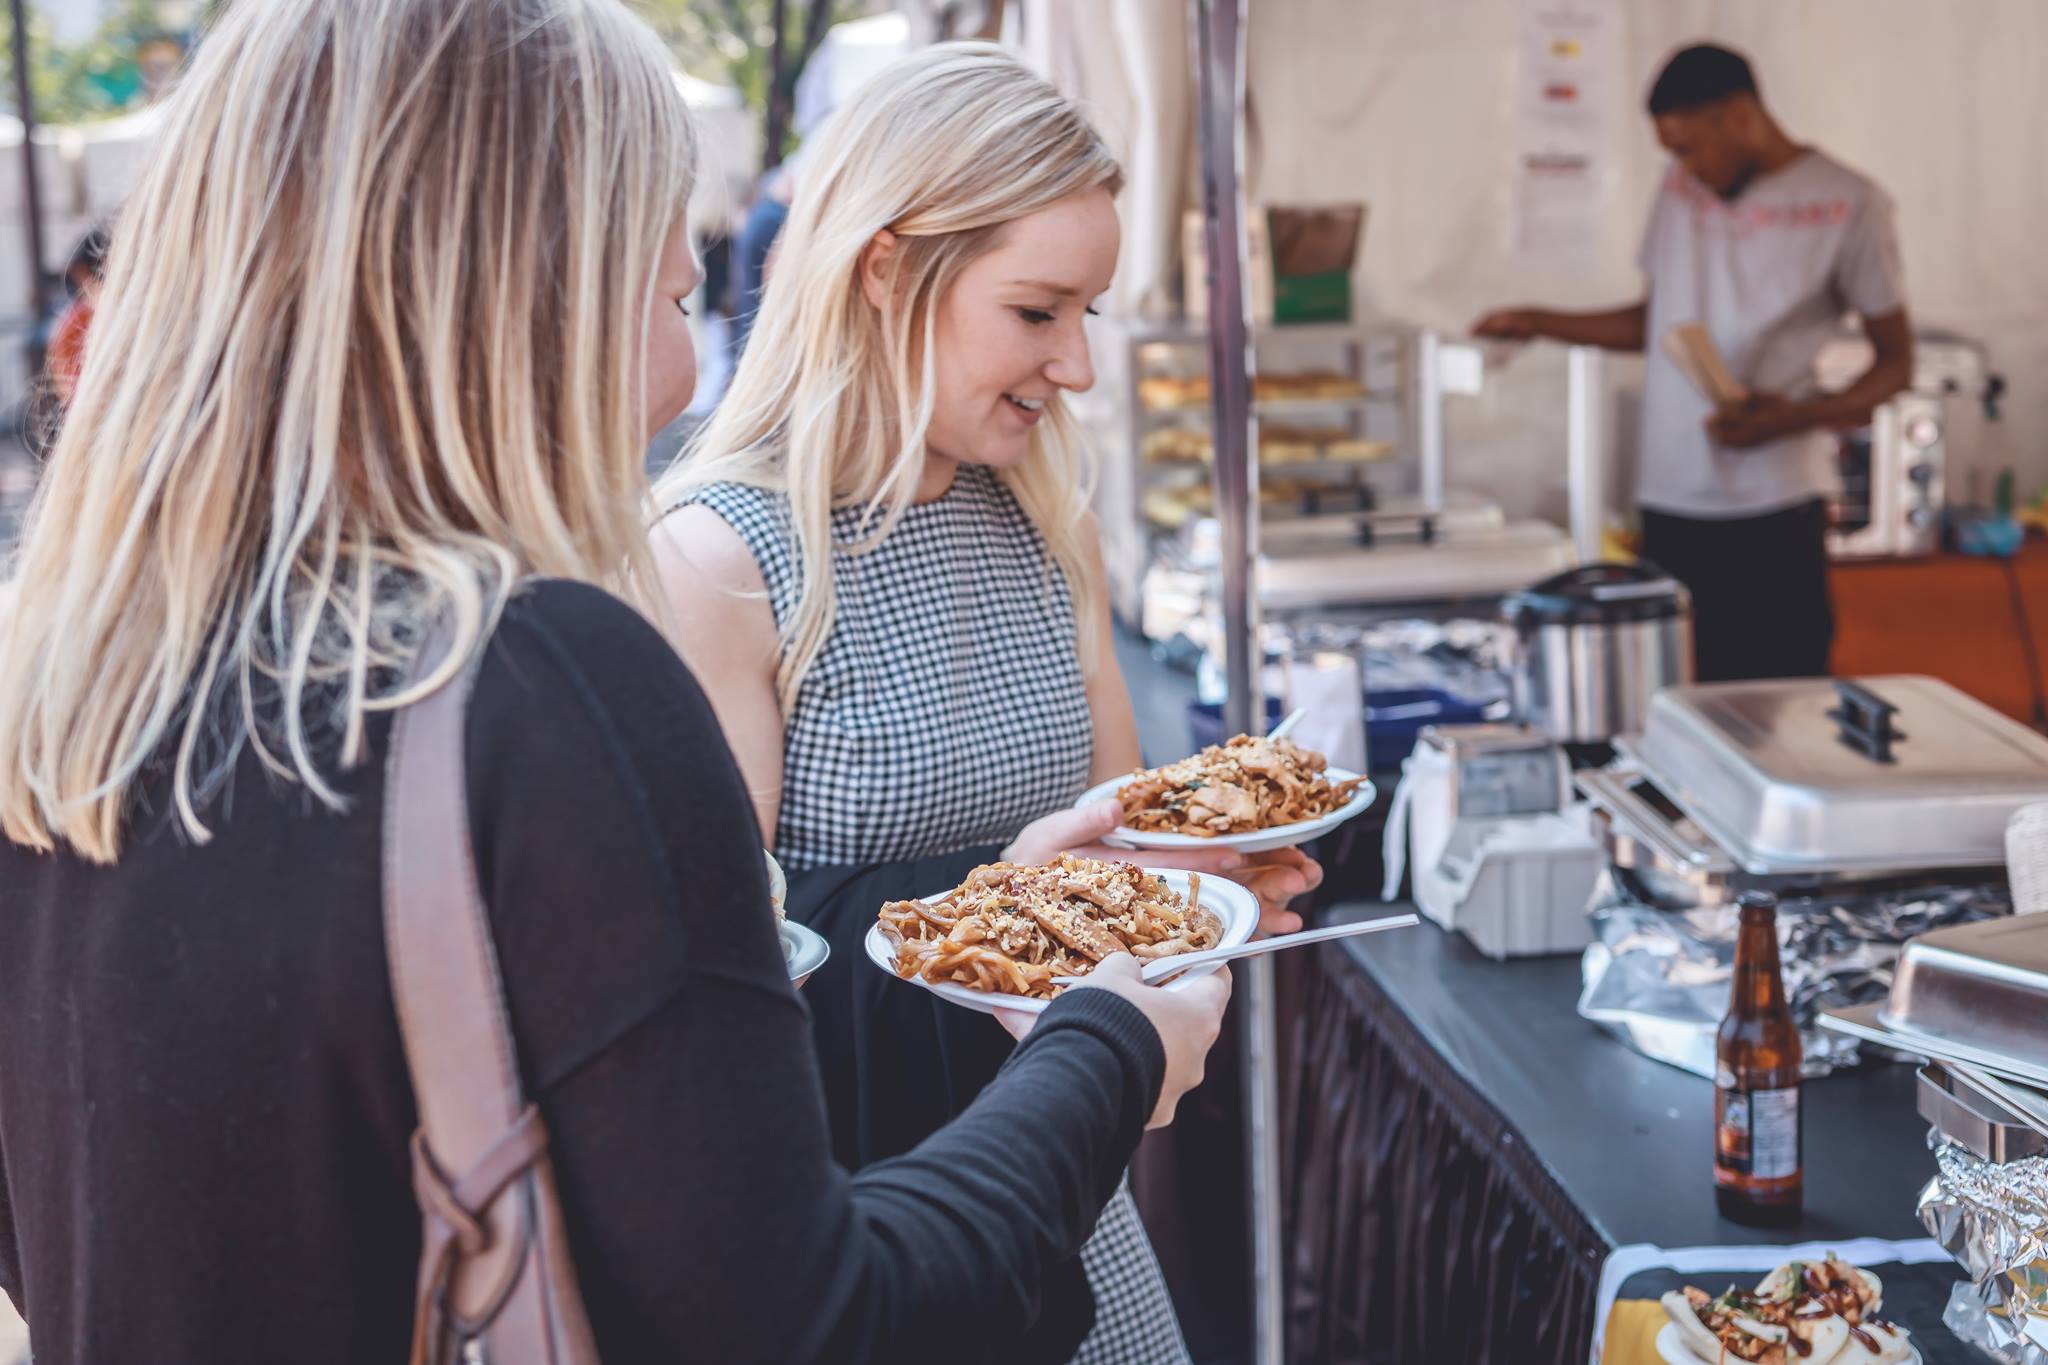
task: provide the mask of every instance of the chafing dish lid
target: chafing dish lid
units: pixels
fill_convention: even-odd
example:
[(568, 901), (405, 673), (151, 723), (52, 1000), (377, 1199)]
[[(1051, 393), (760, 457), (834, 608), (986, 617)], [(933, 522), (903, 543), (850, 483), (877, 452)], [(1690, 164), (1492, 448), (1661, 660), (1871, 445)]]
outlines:
[(1836, 681), (1817, 679), (1685, 685), (1666, 689), (1654, 696), (1643, 734), (1619, 742), (1670, 799), (1750, 873), (1848, 872), (1863, 875), (2003, 864), (2006, 821), (2020, 806), (2048, 799), (2048, 740), (1939, 680), (1914, 675), (1864, 678), (1839, 691)]
[(2048, 913), (2005, 917), (1933, 931), (1910, 940), (1901, 951), (1885, 1006), (1877, 1018), (1884, 1027), (1954, 1044), (2035, 1067), (2048, 1065), (2048, 1035), (2042, 1028), (2048, 1017)]
[(1504, 598), (1503, 613), (1507, 622), (1521, 626), (1611, 624), (1672, 619), (1690, 612), (1690, 596), (1682, 584), (1646, 564), (1605, 561), (1577, 566)]

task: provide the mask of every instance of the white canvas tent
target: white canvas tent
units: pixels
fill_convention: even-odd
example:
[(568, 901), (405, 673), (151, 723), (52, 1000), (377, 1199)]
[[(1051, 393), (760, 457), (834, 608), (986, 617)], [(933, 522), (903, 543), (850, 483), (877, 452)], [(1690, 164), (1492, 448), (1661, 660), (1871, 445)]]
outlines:
[(675, 81), (694, 117), (698, 140), (698, 184), (691, 208), (692, 224), (702, 230), (716, 223), (728, 222), (744, 209), (760, 165), (758, 120), (737, 88), (677, 73)]
[[(1254, 204), (1367, 200), (1371, 217), (1354, 283), (1367, 313), (1456, 331), (1487, 307), (1526, 302), (1592, 307), (1632, 299), (1640, 289), (1635, 250), (1662, 160), (1640, 102), (1667, 52), (1691, 40), (1719, 40), (1751, 56), (1766, 98), (1791, 132), (1870, 174), (1895, 198), (1915, 321), (1981, 338), (2011, 385), (1998, 460), (2016, 459), (2022, 494), (2048, 487), (2048, 256), (2031, 243), (2048, 207), (2038, 131), (2048, 125), (2048, 92), (2032, 74), (2048, 44), (2048, 9), (2032, 0), (1972, 0), (1967, 15), (1919, 0), (1867, 0), (1857, 5), (1786, 5), (1780, 0), (1614, 0), (1616, 74), (1598, 118), (1605, 163), (1598, 238), (1585, 273), (1533, 272), (1519, 265), (1510, 245), (1521, 0), (1262, 0), (1249, 6), (1247, 195)], [(1024, 33), (1030, 57), (1086, 102), (1132, 173), (1122, 203), (1127, 245), (1115, 301), (1126, 309), (1157, 311), (1178, 287), (1177, 220), (1190, 198), (1186, 0), (1114, 0), (1083, 6), (1033, 0)], [(1533, 347), (1449, 416), (1454, 475), (1481, 484), (1513, 514), (1564, 518), (1564, 354)], [(1635, 370), (1614, 364), (1611, 422), (1622, 478), (1633, 459)]]
[(891, 12), (839, 23), (829, 28), (797, 79), (794, 98), (793, 131), (800, 137), (806, 136), (867, 79), (912, 49), (911, 24), (906, 14)]

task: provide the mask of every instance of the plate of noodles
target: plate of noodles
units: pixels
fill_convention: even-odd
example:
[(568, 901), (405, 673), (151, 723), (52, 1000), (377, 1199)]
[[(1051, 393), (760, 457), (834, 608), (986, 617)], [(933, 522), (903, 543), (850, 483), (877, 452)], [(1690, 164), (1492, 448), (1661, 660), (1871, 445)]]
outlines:
[[(936, 895), (884, 905), (864, 941), (869, 958), (882, 970), (924, 986), (945, 999), (985, 1013), (1003, 1009), (1040, 1012), (1065, 988), (1051, 978), (1087, 974), (1104, 955), (1127, 950), (1143, 961), (1247, 941), (1259, 919), (1256, 899), (1234, 883), (1177, 869), (1155, 869), (1064, 854), (1042, 867), (997, 863), (976, 868), (959, 886)], [(1216, 968), (1194, 968), (1162, 987), (1171, 991)]]
[(1082, 807), (1113, 796), (1124, 805), (1125, 823), (1105, 837), (1106, 844), (1143, 849), (1226, 848), (1248, 853), (1293, 846), (1315, 839), (1371, 807), (1376, 791), (1363, 775), (1329, 766), (1323, 755), (1289, 740), (1239, 735), (1222, 745), (1212, 745), (1178, 762), (1116, 778), (1088, 790), (1075, 804)]

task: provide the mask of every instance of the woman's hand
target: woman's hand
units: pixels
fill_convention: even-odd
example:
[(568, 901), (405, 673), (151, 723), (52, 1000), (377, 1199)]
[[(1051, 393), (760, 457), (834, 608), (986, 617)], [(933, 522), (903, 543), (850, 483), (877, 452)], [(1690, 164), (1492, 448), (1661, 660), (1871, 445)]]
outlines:
[(1270, 935), (1300, 930), (1302, 920), (1288, 908), (1293, 899), (1317, 887), (1324, 877), (1320, 865), (1293, 847), (1245, 855), (1230, 849), (1133, 849), (1108, 846), (1098, 842), (1123, 823), (1122, 805), (1112, 797), (1086, 807), (1056, 812), (1026, 826), (1002, 855), (1005, 861), (1028, 865), (1042, 864), (1066, 851), (1082, 857), (1129, 862), (1141, 857), (1147, 866), (1176, 868), (1229, 878), (1252, 891), (1260, 903), (1260, 932)]
[(1288, 908), (1295, 899), (1321, 885), (1324, 875), (1320, 864), (1296, 848), (1290, 847), (1249, 854), (1244, 869), (1224, 874), (1251, 890), (1258, 899), (1260, 907), (1259, 931), (1266, 935), (1292, 933), (1302, 928), (1302, 917)]
[[(1151, 1129), (1171, 1124), (1180, 1098), (1203, 1081), (1207, 1054), (1217, 1039), (1231, 991), (1231, 976), (1226, 966), (1169, 990), (1142, 983), (1138, 959), (1124, 952), (1103, 959), (1084, 980), (1067, 990), (1107, 989), (1134, 1003), (1155, 1027), (1166, 1055), (1166, 1071), (1157, 1103), (1147, 1125)], [(996, 1018), (1017, 1040), (1026, 1037), (1041, 1015), (1029, 1012), (997, 1009)]]
[(1147, 865), (1178, 868), (1207, 874), (1235, 875), (1251, 866), (1247, 856), (1230, 849), (1142, 850), (1105, 845), (1099, 841), (1123, 823), (1122, 805), (1114, 798), (1105, 798), (1088, 806), (1055, 812), (1027, 825), (1002, 855), (1005, 861), (1028, 865), (1044, 864), (1064, 852), (1087, 858), (1127, 862), (1143, 857)]

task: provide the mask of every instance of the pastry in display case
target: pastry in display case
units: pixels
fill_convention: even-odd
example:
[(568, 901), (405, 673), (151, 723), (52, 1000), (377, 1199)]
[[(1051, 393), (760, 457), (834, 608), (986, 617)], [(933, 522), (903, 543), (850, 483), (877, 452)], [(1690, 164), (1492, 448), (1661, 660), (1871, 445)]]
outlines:
[[(1331, 370), (1318, 369), (1257, 375), (1253, 378), (1252, 395), (1255, 404), (1350, 401), (1367, 396), (1367, 388), (1360, 379)], [(1138, 381), (1140, 401), (1150, 411), (1167, 411), (1206, 406), (1210, 400), (1210, 386), (1207, 376), (1149, 375)]]
[[(1396, 452), (1393, 442), (1358, 437), (1341, 427), (1309, 426), (1261, 421), (1258, 432), (1260, 461), (1272, 465), (1336, 461), (1366, 463), (1388, 459)], [(1167, 425), (1146, 433), (1140, 448), (1143, 459), (1150, 464), (1208, 465), (1213, 460), (1213, 445), (1205, 428)]]

